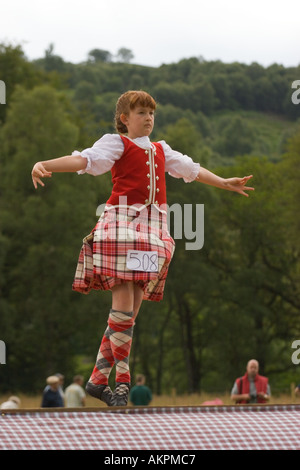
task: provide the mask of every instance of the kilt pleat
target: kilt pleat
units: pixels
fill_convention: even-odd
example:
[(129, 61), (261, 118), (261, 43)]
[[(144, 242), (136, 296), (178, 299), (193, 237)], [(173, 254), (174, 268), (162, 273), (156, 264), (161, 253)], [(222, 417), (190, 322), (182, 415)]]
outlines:
[[(175, 243), (168, 230), (166, 213), (158, 211), (154, 206), (149, 206), (139, 210), (129, 207), (112, 207), (104, 211), (92, 232), (85, 237), (80, 252), (72, 288), (76, 292), (87, 294), (92, 290), (110, 290), (116, 285), (125, 282), (132, 281), (141, 287), (144, 291), (144, 300), (162, 301), (169, 266), (175, 249)], [(158, 268), (156, 272), (140, 271), (128, 269), (126, 261), (128, 249), (147, 252), (155, 251), (158, 255)]]

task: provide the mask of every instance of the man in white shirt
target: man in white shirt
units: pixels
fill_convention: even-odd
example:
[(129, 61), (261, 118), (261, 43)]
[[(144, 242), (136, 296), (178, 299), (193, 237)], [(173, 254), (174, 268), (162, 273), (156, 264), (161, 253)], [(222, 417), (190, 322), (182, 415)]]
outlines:
[(0, 409), (4, 410), (5, 409), (18, 409), (20, 406), (21, 401), (20, 400), (17, 396), (11, 396), (7, 401), (1, 404)]
[(73, 379), (73, 383), (66, 388), (65, 393), (65, 406), (70, 408), (77, 407), (85, 406), (85, 402), (86, 396), (84, 390), (82, 386), (84, 381), (83, 377), (79, 375), (75, 375)]

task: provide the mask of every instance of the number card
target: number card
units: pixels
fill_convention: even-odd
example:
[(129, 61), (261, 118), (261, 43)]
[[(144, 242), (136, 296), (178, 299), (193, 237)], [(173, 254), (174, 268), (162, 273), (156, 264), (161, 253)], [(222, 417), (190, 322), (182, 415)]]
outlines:
[(158, 251), (146, 251), (128, 250), (126, 264), (128, 269), (133, 270), (148, 272), (158, 272)]

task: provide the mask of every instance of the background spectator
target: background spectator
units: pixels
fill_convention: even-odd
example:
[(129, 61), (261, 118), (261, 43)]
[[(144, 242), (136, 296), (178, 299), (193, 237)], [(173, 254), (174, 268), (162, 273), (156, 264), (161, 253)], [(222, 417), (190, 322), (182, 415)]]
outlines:
[(76, 407), (85, 406), (85, 402), (86, 396), (84, 390), (82, 386), (84, 381), (84, 378), (80, 375), (75, 375), (73, 379), (73, 383), (66, 388), (65, 393), (65, 406), (68, 407)]
[(136, 378), (136, 384), (130, 391), (130, 400), (134, 405), (139, 406), (145, 406), (149, 404), (151, 402), (152, 398), (152, 393), (149, 387), (145, 385), (145, 376), (141, 374), (139, 374)]
[(43, 393), (42, 402), (41, 407), (63, 407), (64, 405), (63, 399), (61, 394), (59, 390), (60, 384), (60, 380), (56, 375), (54, 376), (49, 376), (46, 381), (48, 386), (45, 389)]

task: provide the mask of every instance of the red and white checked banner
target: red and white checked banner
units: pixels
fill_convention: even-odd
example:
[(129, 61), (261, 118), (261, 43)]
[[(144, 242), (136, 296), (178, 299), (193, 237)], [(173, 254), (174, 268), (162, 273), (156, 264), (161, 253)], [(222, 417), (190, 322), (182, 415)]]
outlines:
[(300, 405), (242, 405), (240, 406), (158, 407), (106, 409), (100, 408), (73, 410), (59, 409), (2, 411), (0, 417), (0, 450), (159, 450), (300, 450)]

